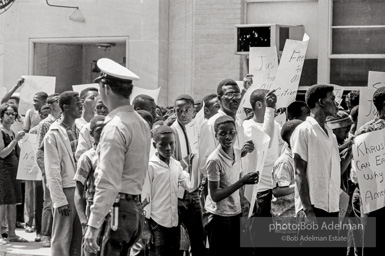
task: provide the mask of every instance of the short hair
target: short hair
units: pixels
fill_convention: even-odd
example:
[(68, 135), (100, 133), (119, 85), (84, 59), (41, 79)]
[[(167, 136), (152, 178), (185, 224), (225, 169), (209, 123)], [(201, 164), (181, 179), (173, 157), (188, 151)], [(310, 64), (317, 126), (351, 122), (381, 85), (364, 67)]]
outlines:
[(0, 118), (3, 118), (5, 113), (10, 106), (14, 111), (16, 114), (15, 119), (16, 119), (18, 115), (18, 111), (16, 106), (8, 103), (4, 103), (0, 105)]
[(225, 123), (229, 123), (229, 122), (233, 124), (235, 127), (235, 122), (233, 118), (229, 116), (225, 115), (226, 116), (221, 116), (217, 119), (216, 119), (214, 123), (214, 129), (216, 134), (218, 132), (218, 128), (220, 124), (221, 125)]
[(59, 99), (59, 105), (62, 111), (64, 112), (64, 105), (70, 105), (72, 102), (73, 98), (78, 97), (79, 97), (79, 93), (72, 91), (66, 91), (62, 93), (61, 92)]
[(153, 118), (151, 114), (147, 111), (143, 110), (136, 110), (136, 111), (149, 125), (149, 127), (152, 127), (153, 122)]
[(226, 86), (235, 86), (239, 87), (235, 80), (231, 79), (225, 79), (223, 80), (218, 84), (217, 89), (217, 95), (219, 96), (223, 95), (223, 87)]
[(377, 110), (377, 111), (381, 111), (383, 108), (383, 104), (385, 100), (385, 87), (380, 87), (374, 92), (373, 97), (373, 103), (375, 106)]
[(97, 88), (93, 87), (89, 87), (84, 89), (80, 92), (80, 99), (84, 100), (87, 96), (88, 92), (92, 91), (97, 92), (99, 92)]
[(324, 99), (327, 95), (328, 93), (333, 91), (334, 89), (334, 87), (330, 85), (319, 84), (311, 86), (306, 92), (305, 97), (305, 99), (306, 103), (310, 109), (311, 109), (315, 108), (316, 104), (317, 103), (319, 99)]
[(215, 94), (210, 94), (208, 95), (207, 95), (203, 98), (204, 106), (209, 107), (210, 103), (211, 99), (212, 101), (213, 99), (219, 97)]
[(158, 125), (159, 126), (160, 126), (164, 125), (165, 121), (161, 120), (157, 120), (159, 121), (154, 122), (152, 127), (154, 127)]
[(50, 106), (47, 104), (43, 105), (39, 110), (39, 113), (43, 113), (41, 112), (45, 110), (50, 110), (51, 112)]
[(45, 92), (38, 92), (34, 94), (36, 95), (34, 96), (36, 96), (44, 101), (46, 101), (48, 97), (48, 94)]
[(104, 125), (105, 116), (101, 115), (97, 115), (93, 117), (90, 121), (90, 131), (93, 132), (96, 128)]
[(138, 108), (143, 109), (147, 107), (145, 106), (149, 103), (147, 102), (154, 102), (154, 100), (151, 96), (143, 94), (139, 94), (141, 95), (136, 96), (132, 103), (132, 106), (133, 104), (135, 111)]
[(269, 91), (265, 89), (257, 89), (253, 91), (250, 96), (250, 103), (253, 110), (255, 109), (255, 105), (257, 101), (261, 101), (264, 102), (265, 100), (266, 95)]
[(290, 138), (292, 134), (296, 127), (302, 123), (303, 121), (301, 120), (296, 119), (288, 121), (282, 126), (281, 132), (281, 136), (284, 141), (289, 145), (290, 145)]
[(348, 98), (351, 106), (353, 107), (359, 105), (359, 100), (360, 92), (359, 90), (356, 90), (349, 92), (347, 95)]
[(357, 105), (358, 106), (354, 106), (351, 111), (350, 114), (352, 119), (354, 123), (356, 123), (358, 119), (359, 106)]
[(174, 106), (176, 102), (179, 101), (183, 100), (188, 102), (192, 104), (194, 107), (194, 100), (190, 95), (186, 94), (181, 94), (183, 95), (180, 95), (175, 99)]
[(13, 95), (8, 99), (14, 99), (15, 100), (18, 105), (20, 101), (20, 97), (15, 95)]
[(47, 104), (52, 104), (54, 102), (54, 98), (60, 95), (59, 93), (55, 93), (50, 95), (49, 95), (47, 99)]
[(167, 134), (173, 134), (175, 136), (174, 130), (171, 127), (163, 125), (164, 126), (160, 126), (153, 131), (153, 139), (156, 143), (157, 142), (159, 141), (161, 136)]
[(103, 85), (106, 84), (110, 87), (112, 92), (124, 98), (128, 99), (130, 96), (132, 92), (133, 88), (132, 80), (125, 80), (112, 78), (108, 77), (109, 78), (102, 78), (100, 81)]
[(301, 116), (302, 114), (302, 109), (300, 108), (304, 107), (308, 108), (307, 104), (303, 101), (295, 101), (291, 103), (290, 103), (287, 108), (287, 116), (288, 120), (292, 120)]

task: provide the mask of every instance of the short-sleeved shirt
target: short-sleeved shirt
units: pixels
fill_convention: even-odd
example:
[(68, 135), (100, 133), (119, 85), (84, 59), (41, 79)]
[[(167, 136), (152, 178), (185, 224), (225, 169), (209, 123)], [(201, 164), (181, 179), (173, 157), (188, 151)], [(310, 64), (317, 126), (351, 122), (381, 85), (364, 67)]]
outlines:
[[(222, 149), (220, 144), (213, 153), (208, 158), (206, 167), (207, 169), (207, 175), (208, 181), (219, 181), (219, 185), (220, 189), (226, 188), (232, 185), (240, 179), (242, 169), (241, 162), (241, 151), (237, 149), (234, 149), (234, 157), (229, 157)], [(215, 202), (212, 200), (210, 190), (206, 200), (205, 205), (205, 209), (209, 212), (213, 214), (226, 217), (231, 216), (235, 216), (241, 213), (241, 208), (240, 195), (238, 190), (226, 198), (218, 202)]]
[(93, 147), (87, 151), (80, 156), (77, 166), (77, 170), (75, 175), (74, 180), (78, 181), (85, 186), (84, 194), (84, 198), (88, 201), (93, 201), (93, 199), (95, 192), (95, 176), (94, 178), (95, 171), (97, 166), (98, 158), (97, 152), (95, 147)]
[[(309, 188), (310, 203), (315, 207), (331, 213), (339, 211), (339, 200), (341, 175), (340, 166), (340, 159), (337, 141), (335, 136), (330, 128), (325, 123), (326, 134), (325, 132), (313, 117), (307, 117), (306, 121), (300, 124), (294, 131), (290, 140), (292, 147), (293, 155), (298, 154), (307, 164), (306, 176)], [(302, 209), (302, 204), (299, 196), (295, 198), (296, 206), (296, 214)]]
[(25, 116), (24, 125), (23, 129), (28, 131), (39, 124), (41, 120), (41, 119), (40, 115), (38, 111), (33, 109), (28, 109)]
[[(272, 179), (273, 177), (273, 183), (274, 187), (287, 187), (295, 182), (294, 167), (294, 160), (290, 148), (287, 147), (281, 156), (277, 160), (274, 165), (273, 170)], [(279, 197), (273, 197), (271, 204), (271, 212), (273, 217), (294, 217), (295, 215), (294, 193), (288, 195)]]

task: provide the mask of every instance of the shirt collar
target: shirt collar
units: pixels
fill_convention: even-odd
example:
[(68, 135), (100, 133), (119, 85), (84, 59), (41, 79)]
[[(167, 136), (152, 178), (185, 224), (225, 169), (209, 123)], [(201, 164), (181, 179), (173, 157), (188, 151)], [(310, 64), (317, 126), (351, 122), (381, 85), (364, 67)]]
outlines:
[[(313, 117), (309, 116), (306, 118), (306, 122), (307, 121), (313, 126), (317, 126), (325, 133), (324, 129), (322, 129), (322, 128), (319, 124)], [(332, 132), (329, 126), (325, 123), (325, 128), (328, 132), (327, 133), (328, 136), (332, 136)]]
[[(157, 151), (151, 158), (150, 161), (158, 164), (164, 167), (165, 168), (169, 168), (169, 166), (163, 161), (159, 158), (158, 153)], [(170, 157), (170, 166), (172, 163), (173, 159), (174, 158)]]
[(237, 159), (237, 153), (235, 149), (234, 149), (233, 153), (234, 151), (234, 159), (231, 157), (225, 152), (223, 150), (220, 144), (218, 147), (218, 151), (219, 155), (228, 166), (232, 166), (236, 163)]
[(132, 105), (123, 105), (125, 106), (121, 106), (117, 108), (116, 108), (109, 113), (105, 118), (104, 124), (105, 123), (106, 123), (112, 119), (120, 112), (133, 112), (134, 110)]

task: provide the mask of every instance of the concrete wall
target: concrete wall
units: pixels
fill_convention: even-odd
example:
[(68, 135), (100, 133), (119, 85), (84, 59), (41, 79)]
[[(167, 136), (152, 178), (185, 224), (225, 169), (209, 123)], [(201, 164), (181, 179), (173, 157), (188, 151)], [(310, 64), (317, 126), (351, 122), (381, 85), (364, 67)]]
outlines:
[[(9, 10), (0, 16), (0, 40), (4, 45), (3, 49), (4, 55), (2, 64), (0, 59), (0, 68), (3, 72), (0, 81), (3, 81), (5, 86), (10, 89), (21, 75), (28, 74), (29, 70), (29, 42), (31, 38), (59, 38), (92, 37), (98, 38), (128, 36), (130, 40), (129, 45), (128, 67), (140, 76), (141, 80), (136, 84), (148, 88), (156, 88), (161, 83), (165, 88), (164, 78), (165, 76), (159, 68), (160, 51), (164, 51), (164, 44), (160, 50), (160, 19), (165, 17), (160, 14), (160, 2), (167, 5), (168, 0), (124, 0), (104, 1), (90, 0), (84, 1), (64, 0), (55, 2), (54, 4), (78, 6), (86, 20), (85, 24), (68, 19), (74, 10), (65, 8), (56, 8), (47, 6), (45, 0), (18, 0)], [(162, 98), (160, 102), (166, 103), (166, 98)]]

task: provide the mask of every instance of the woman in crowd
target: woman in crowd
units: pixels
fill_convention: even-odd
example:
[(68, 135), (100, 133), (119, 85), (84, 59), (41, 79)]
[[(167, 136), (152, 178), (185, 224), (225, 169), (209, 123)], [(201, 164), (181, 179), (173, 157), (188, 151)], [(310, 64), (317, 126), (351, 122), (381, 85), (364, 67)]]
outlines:
[[(0, 137), (0, 223), (3, 223), (4, 218), (7, 218), (8, 222), (8, 241), (11, 242), (29, 242), (23, 238), (17, 236), (15, 232), (16, 224), (16, 204), (21, 203), (22, 202), (22, 198), (20, 182), (16, 180), (19, 157), (19, 152), (18, 141), (22, 139), (24, 135), (24, 131), (19, 131), (17, 135), (11, 130), (11, 126), (18, 115), (17, 109), (14, 105), (6, 104), (0, 105), (0, 110), (1, 124), (0, 128), (1, 132)], [(0, 245), (8, 242), (5, 239), (0, 239)]]

